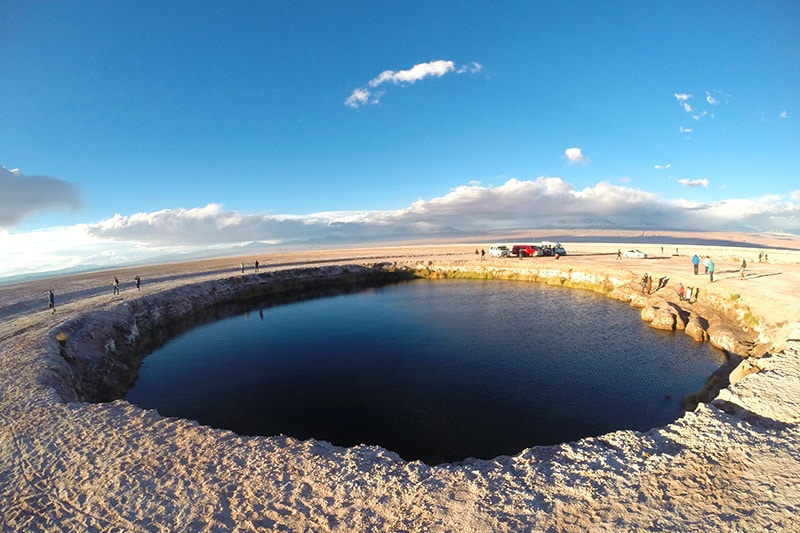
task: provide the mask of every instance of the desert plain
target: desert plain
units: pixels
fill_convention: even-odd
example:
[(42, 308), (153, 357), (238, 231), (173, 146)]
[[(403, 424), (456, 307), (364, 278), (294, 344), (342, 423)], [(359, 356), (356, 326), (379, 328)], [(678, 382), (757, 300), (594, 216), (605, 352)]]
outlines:
[[(653, 235), (645, 242), (623, 234), (613, 242), (599, 232), (576, 232), (561, 239), (569, 253), (561, 258), (477, 258), (474, 252), (496, 242), (530, 241), (531, 232), (438, 242), (425, 241), (345, 248), (300, 250), (122, 268), (0, 285), (0, 528), (8, 531), (793, 531), (800, 511), (800, 310), (800, 237), (737, 234), (665, 235), (665, 244)], [(717, 316), (740, 342), (725, 344), (735, 365), (726, 386), (672, 423), (646, 432), (620, 431), (553, 446), (532, 446), (515, 455), (434, 466), (403, 460), (392, 451), (368, 444), (346, 449), (318, 440), (301, 441), (288, 436), (248, 437), (147, 411), (118, 398), (98, 401), (86, 377), (122, 352), (126, 341), (135, 342), (146, 326), (186, 311), (196, 301), (272, 283), (376, 268), (426, 273), (437, 278), (459, 273), (601, 287), (611, 296), (641, 309), (680, 308), (680, 315)], [(692, 272), (691, 255), (711, 256), (716, 264), (715, 282)], [(644, 272), (671, 282), (653, 295), (643, 295), (638, 284)], [(700, 288), (700, 299), (690, 304), (678, 301), (677, 283)], [(618, 259), (617, 251), (635, 248), (648, 253), (648, 259)], [(56, 294), (56, 313), (47, 308), (47, 289)], [(121, 280), (121, 293), (111, 292), (114, 275)], [(743, 280), (738, 266), (743, 256), (748, 263)], [(132, 283), (136, 275), (142, 278), (141, 292)], [(252, 271), (255, 259), (262, 265), (258, 276)], [(769, 254), (766, 262), (758, 262), (759, 251)], [(728, 240), (725, 246), (702, 243)]]

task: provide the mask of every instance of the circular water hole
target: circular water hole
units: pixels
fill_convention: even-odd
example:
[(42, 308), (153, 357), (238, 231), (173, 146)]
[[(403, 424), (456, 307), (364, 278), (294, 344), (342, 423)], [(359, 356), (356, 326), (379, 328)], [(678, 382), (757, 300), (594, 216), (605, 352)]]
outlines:
[(682, 414), (682, 398), (701, 389), (708, 376), (724, 362), (724, 353), (706, 344), (697, 344), (685, 334), (655, 331), (642, 321), (636, 309), (593, 293), (524, 282), (492, 281), (420, 280), (274, 306), (270, 301), (249, 302), (235, 315), (194, 328), (171, 340), (143, 360), (137, 380), (125, 399), (142, 407), (246, 435), (287, 435), (300, 439), (313, 438), (341, 446), (378, 445), (396, 452), (406, 460), (421, 460), (429, 464), (516, 454), (527, 447), (567, 442), (620, 429), (645, 430), (671, 422)]

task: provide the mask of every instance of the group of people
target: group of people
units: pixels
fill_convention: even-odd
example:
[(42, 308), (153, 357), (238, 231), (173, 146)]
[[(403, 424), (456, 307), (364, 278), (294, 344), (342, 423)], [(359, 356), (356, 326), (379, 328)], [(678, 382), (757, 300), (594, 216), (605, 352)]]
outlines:
[[(113, 288), (113, 293), (116, 295), (120, 293), (120, 283), (117, 277), (115, 276), (112, 284)], [(139, 292), (141, 289), (141, 279), (139, 275), (136, 275), (134, 278), (135, 287)]]
[[(55, 301), (55, 295), (52, 289), (48, 289), (48, 307), (53, 315), (56, 312)], [(117, 296), (120, 292), (120, 283), (119, 278), (115, 276), (112, 283), (113, 294)], [(136, 275), (133, 279), (135, 286), (138, 291), (141, 291), (141, 279), (139, 275)]]
[(481, 261), (485, 261), (486, 250), (482, 249), (479, 251), (477, 248), (475, 251), (476, 260), (479, 257)]
[(713, 260), (707, 255), (701, 259), (698, 254), (694, 254), (692, 258), (693, 269), (696, 276), (699, 272), (699, 267), (701, 260), (704, 268), (704, 274), (709, 276), (710, 282), (714, 281), (715, 264)]
[[(677, 289), (677, 293), (681, 301), (687, 301), (691, 303), (696, 300), (699, 295), (700, 289), (692, 287), (686, 287), (680, 282)], [(645, 273), (641, 280), (642, 293), (647, 294), (654, 293), (652, 276), (647, 273)], [(670, 277), (664, 276), (659, 278), (655, 291), (657, 291), (667, 286)]]
[[(702, 258), (697, 254), (693, 254), (692, 261), (694, 274), (698, 275), (701, 262), (704, 269), (704, 274), (709, 276), (710, 282), (714, 283), (715, 263), (708, 255)], [(686, 287), (680, 282), (677, 291), (680, 300), (689, 302), (696, 301), (699, 292), (699, 288), (691, 287)], [(641, 281), (642, 293), (651, 294), (653, 291), (653, 281), (651, 276), (646, 272)], [(656, 291), (666, 286), (668, 279), (666, 276), (659, 279)], [(744, 271), (746, 267), (746, 262), (743, 257), (740, 266), (740, 276), (745, 280)]]
[[(693, 270), (695, 275), (699, 275), (699, 265), (703, 264), (704, 274), (709, 276), (710, 282), (714, 283), (715, 262), (707, 255), (702, 258), (697, 254), (694, 254), (692, 258)], [(681, 282), (677, 290), (680, 301), (687, 301), (691, 303), (697, 299), (699, 292), (699, 288), (689, 287), (684, 287)], [(742, 256), (738, 269), (742, 280), (746, 280), (745, 273), (747, 266), (746, 259)], [(760, 252), (758, 258), (759, 262), (766, 261), (767, 254)]]
[[(260, 269), (260, 264), (258, 260), (257, 259), (254, 263), (254, 271), (255, 273), (259, 273)], [(241, 273), (244, 274), (245, 272), (246, 265), (242, 262), (240, 265)]]
[[(52, 289), (48, 289), (48, 307), (54, 315), (55, 312), (55, 295)], [(117, 276), (114, 276), (112, 283), (113, 294), (116, 295), (120, 294), (120, 281)], [(141, 277), (137, 274), (133, 279), (137, 291), (141, 291)], [(260, 269), (260, 264), (257, 259), (254, 264), (255, 273), (259, 273)], [(245, 264), (241, 262), (241, 272), (245, 273)]]
[[(653, 291), (653, 281), (652, 277), (647, 273), (645, 273), (641, 281), (642, 288), (642, 292), (650, 295)], [(659, 290), (667, 285), (669, 281), (669, 277), (663, 275), (658, 281), (655, 291)]]
[(692, 303), (697, 300), (700, 290), (699, 288), (689, 287), (684, 287), (682, 283), (679, 284), (677, 291), (680, 301), (687, 301), (688, 303)]
[[(715, 262), (708, 256), (706, 256), (701, 260), (704, 268), (704, 273), (709, 276), (710, 282), (714, 283)], [(746, 280), (745, 271), (747, 264), (746, 260), (743, 256), (740, 261), (738, 269), (742, 280)], [(692, 259), (693, 267), (695, 276), (699, 273), (699, 265), (701, 261), (700, 257), (696, 253)], [(759, 262), (761, 262), (762, 257), (766, 258), (766, 254), (759, 253)]]

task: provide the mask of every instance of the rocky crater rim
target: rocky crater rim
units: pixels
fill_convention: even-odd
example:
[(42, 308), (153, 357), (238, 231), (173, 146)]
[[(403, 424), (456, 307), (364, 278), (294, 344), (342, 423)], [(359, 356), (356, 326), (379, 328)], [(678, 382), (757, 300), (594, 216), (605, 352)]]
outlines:
[[(730, 312), (713, 300), (690, 303), (677, 301), (673, 291), (643, 295), (637, 280), (631, 279), (632, 274), (596, 272), (581, 269), (492, 267), (412, 262), (314, 267), (235, 276), (185, 285), (130, 300), (109, 309), (86, 312), (50, 331), (51, 346), (48, 369), (53, 373), (47, 380), (60, 402), (107, 402), (119, 399), (135, 381), (141, 361), (157, 347), (193, 325), (192, 317), (208, 322), (209, 308), (223, 314), (225, 304), (265, 298), (301, 298), (330, 291), (343, 291), (419, 278), (438, 279), (487, 279), (528, 281), (594, 291), (641, 309), (642, 319), (659, 329), (682, 330), (700, 343), (708, 341), (728, 354), (729, 361), (709, 379), (709, 384), (685, 408), (692, 410), (701, 402), (709, 402), (723, 389), (749, 374), (761, 371), (757, 360), (747, 356), (763, 355), (765, 349), (756, 343), (757, 332), (741, 327)], [(212, 313), (211, 320), (222, 318)]]

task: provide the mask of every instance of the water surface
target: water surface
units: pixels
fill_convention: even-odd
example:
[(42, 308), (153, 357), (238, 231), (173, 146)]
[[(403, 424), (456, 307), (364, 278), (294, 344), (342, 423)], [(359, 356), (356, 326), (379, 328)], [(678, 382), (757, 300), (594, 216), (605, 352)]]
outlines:
[(645, 430), (671, 422), (680, 415), (682, 398), (699, 390), (709, 375), (725, 360), (721, 352), (681, 333), (657, 332), (641, 321), (638, 309), (588, 292), (523, 282), (421, 280), (343, 295), (320, 298), (274, 307), (254, 304), (248, 312), (191, 330), (145, 358), (138, 379), (126, 398), (137, 405), (247, 435), (285, 434), (301, 439), (316, 438), (346, 447), (362, 443), (384, 446), (409, 460), (420, 459), (430, 463), (513, 454), (533, 445), (548, 445), (621, 429)]

